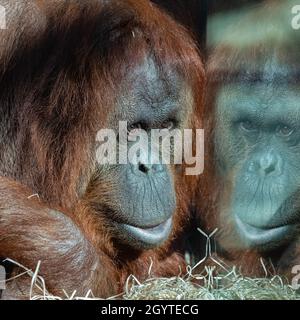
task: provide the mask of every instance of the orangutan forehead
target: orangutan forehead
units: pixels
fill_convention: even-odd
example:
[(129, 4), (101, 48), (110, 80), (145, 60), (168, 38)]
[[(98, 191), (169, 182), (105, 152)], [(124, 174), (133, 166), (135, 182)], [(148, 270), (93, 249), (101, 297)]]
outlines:
[(185, 86), (185, 82), (175, 70), (171, 70), (158, 65), (153, 58), (147, 57), (138, 65), (134, 69), (131, 76), (129, 81), (133, 90), (137, 95), (142, 94), (144, 99), (149, 99), (158, 102), (171, 99), (175, 100), (179, 100), (183, 90)]
[(257, 70), (221, 70), (215, 71), (213, 75), (210, 77), (210, 81), (219, 83), (223, 84), (238, 83), (253, 84), (257, 83), (268, 84), (288, 84), (295, 85), (300, 83), (300, 69), (293, 70), (289, 68), (284, 68), (284, 67), (277, 69), (270, 69), (267, 67), (259, 71), (259, 67)]
[(300, 80), (300, 65), (290, 64), (286, 61), (282, 61), (275, 55), (264, 57), (258, 57), (254, 58), (246, 57), (236, 57), (236, 60), (232, 59), (228, 59), (225, 63), (222, 61), (215, 63), (214, 68), (209, 71), (209, 77), (212, 82), (227, 83), (253, 83), (278, 84), (285, 84), (289, 83), (294, 84), (298, 84)]

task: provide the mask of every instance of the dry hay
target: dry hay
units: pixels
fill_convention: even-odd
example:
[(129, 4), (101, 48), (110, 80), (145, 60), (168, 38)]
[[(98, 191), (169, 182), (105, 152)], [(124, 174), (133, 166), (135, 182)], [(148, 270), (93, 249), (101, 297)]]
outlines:
[[(194, 275), (191, 273), (192, 269), (189, 269), (187, 274), (183, 277), (161, 278), (150, 278), (142, 283), (132, 275), (127, 279), (123, 294), (109, 298), (111, 300), (119, 299), (130, 300), (300, 300), (300, 292), (294, 291), (287, 281), (278, 276), (270, 278), (254, 278), (244, 277), (237, 272), (235, 267), (226, 274), (214, 276), (214, 267), (206, 267), (201, 275)], [(103, 300), (94, 296), (90, 290), (84, 297), (77, 297), (76, 291), (71, 294), (64, 292), (64, 296), (58, 297), (51, 295), (47, 290), (44, 279), (38, 275), (40, 263), (34, 271), (26, 268), (12, 260), (8, 260), (24, 270), (18, 277), (22, 277), (26, 276), (31, 278), (31, 286), (28, 291), (28, 299), (34, 300)], [(7, 281), (14, 281), (15, 277)], [(201, 281), (202, 285), (195, 283)]]
[[(133, 274), (129, 276), (122, 294), (109, 298), (109, 300), (123, 299), (126, 300), (300, 300), (300, 290), (296, 291), (290, 285), (287, 280), (279, 276), (270, 276), (265, 267), (263, 260), (261, 260), (262, 267), (265, 271), (265, 278), (253, 278), (245, 277), (240, 273), (236, 267), (229, 269), (221, 260), (217, 259), (212, 251), (211, 241), (217, 230), (209, 235), (205, 234), (202, 230), (198, 229), (201, 234), (207, 239), (205, 257), (192, 267), (188, 266), (186, 274), (182, 274), (178, 277), (166, 278), (159, 278), (151, 277), (152, 264), (148, 271), (149, 279), (141, 283)], [(12, 281), (19, 277), (27, 276), (31, 278), (31, 285), (28, 291), (28, 299), (34, 300), (104, 300), (99, 297), (95, 297), (90, 290), (84, 297), (78, 297), (76, 291), (70, 294), (64, 291), (64, 296), (58, 297), (51, 295), (47, 290), (44, 279), (39, 274), (39, 270), (41, 263), (39, 262), (35, 270), (31, 270), (13, 260), (7, 259), (7, 261), (16, 265), (24, 272), (17, 276), (6, 281)], [(196, 267), (198, 269), (200, 265), (203, 272), (200, 274), (195, 274)], [(215, 266), (205, 267), (208, 261)], [(216, 273), (217, 268), (222, 270), (222, 273)]]

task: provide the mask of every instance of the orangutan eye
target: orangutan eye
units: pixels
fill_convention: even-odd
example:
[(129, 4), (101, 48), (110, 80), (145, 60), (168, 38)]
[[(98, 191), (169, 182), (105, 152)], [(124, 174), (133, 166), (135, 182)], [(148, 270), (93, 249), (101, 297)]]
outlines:
[(135, 123), (128, 126), (128, 134), (133, 134), (138, 131), (143, 129), (143, 124), (141, 123)]
[(284, 137), (288, 137), (292, 135), (294, 131), (294, 129), (287, 125), (281, 125), (277, 127), (276, 132), (278, 136)]
[(243, 131), (250, 132), (254, 132), (258, 130), (257, 126), (252, 121), (246, 120), (247, 121), (243, 121), (240, 123), (240, 127)]
[(164, 129), (173, 130), (176, 126), (174, 121), (173, 120), (170, 120), (163, 122), (162, 127)]

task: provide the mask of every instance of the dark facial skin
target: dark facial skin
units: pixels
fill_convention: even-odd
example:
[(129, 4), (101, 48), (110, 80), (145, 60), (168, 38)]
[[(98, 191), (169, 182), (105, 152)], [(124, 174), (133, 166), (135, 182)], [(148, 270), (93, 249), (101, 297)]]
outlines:
[[(114, 227), (117, 239), (136, 248), (145, 249), (157, 246), (164, 242), (169, 236), (172, 229), (173, 216), (175, 212), (176, 198), (172, 165), (150, 164), (150, 151), (145, 144), (140, 151), (140, 161), (136, 164), (121, 164), (99, 167), (98, 179), (104, 187), (113, 190), (106, 200), (103, 196), (98, 204), (99, 208), (104, 208)], [(132, 74), (132, 80), (125, 84), (124, 92), (119, 102), (118, 112), (111, 117), (109, 127), (118, 132), (119, 121), (128, 121), (128, 135), (134, 135), (134, 130), (141, 129), (147, 131), (150, 140), (150, 129), (170, 129), (181, 128), (184, 124), (188, 111), (187, 104), (182, 97), (183, 89), (175, 73), (160, 75), (153, 60), (149, 59), (136, 68)], [(134, 143), (128, 139), (128, 149)]]
[(256, 248), (262, 250), (275, 248), (291, 240), (295, 236), (296, 226), (299, 222), (300, 162), (300, 96), (299, 89), (285, 83), (276, 83), (270, 78), (262, 82), (238, 84), (228, 84), (220, 90), (217, 101), (217, 112), (216, 149), (220, 172), (224, 179), (226, 187), (231, 188), (231, 197), (223, 197), (222, 204), (222, 219), (229, 219), (233, 224), (241, 241), (231, 245)]

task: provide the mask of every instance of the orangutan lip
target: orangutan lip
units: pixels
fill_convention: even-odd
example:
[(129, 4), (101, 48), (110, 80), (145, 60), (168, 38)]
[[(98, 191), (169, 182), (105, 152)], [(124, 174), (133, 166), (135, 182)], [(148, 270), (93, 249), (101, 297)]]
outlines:
[(155, 244), (160, 243), (167, 239), (171, 231), (172, 227), (172, 218), (169, 218), (168, 220), (154, 227), (147, 227), (143, 228), (125, 224), (122, 225), (125, 230), (137, 239), (147, 243), (150, 244)]
[(281, 226), (275, 228), (265, 229), (252, 226), (247, 223), (243, 222), (239, 217), (236, 217), (236, 221), (238, 228), (247, 242), (249, 242), (253, 245), (259, 245), (266, 244), (268, 243), (277, 241), (284, 238), (287, 234), (291, 231), (292, 227), (291, 225), (287, 225)]

